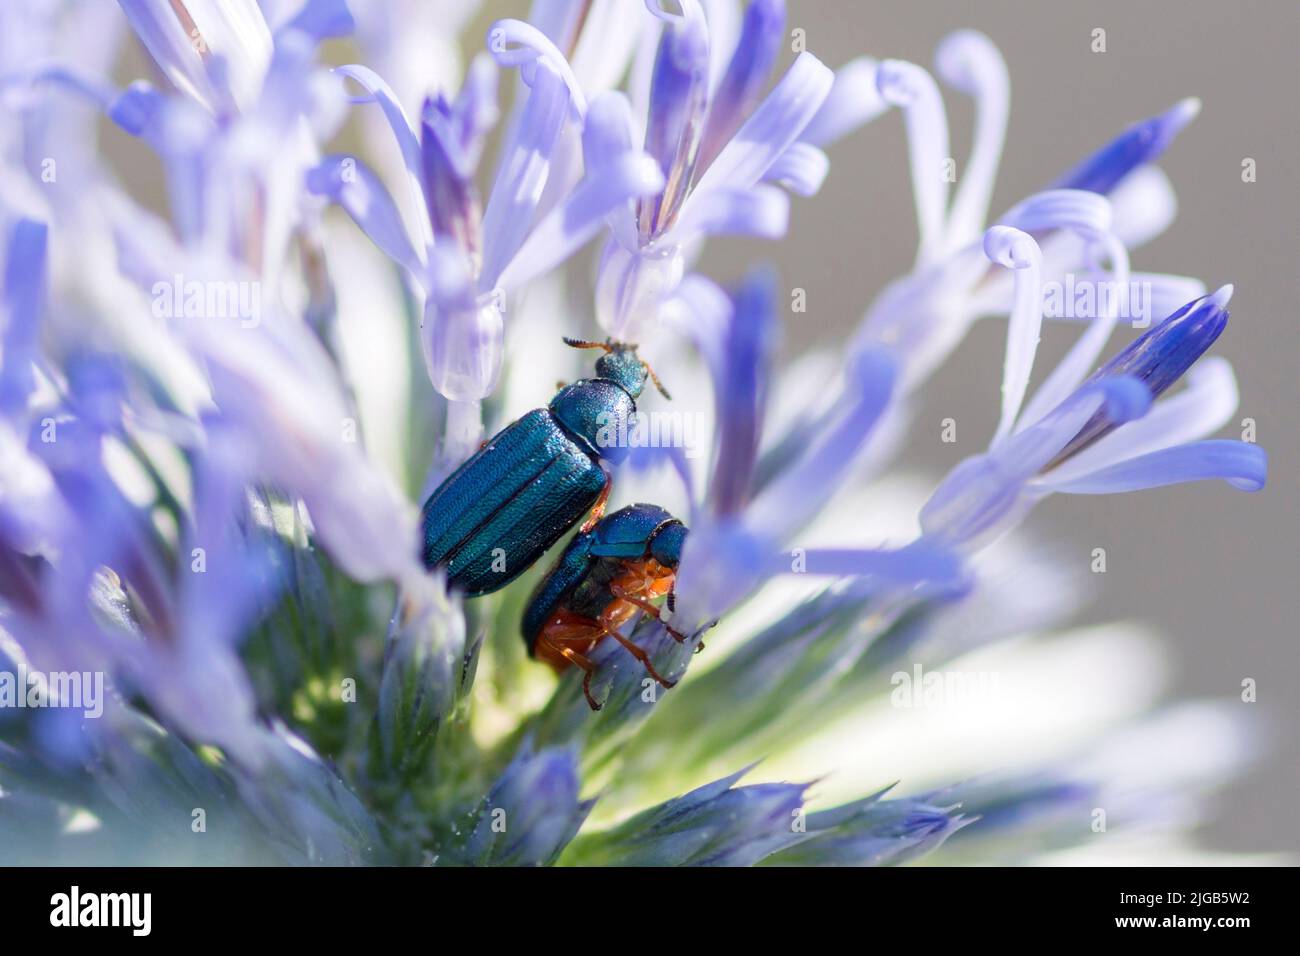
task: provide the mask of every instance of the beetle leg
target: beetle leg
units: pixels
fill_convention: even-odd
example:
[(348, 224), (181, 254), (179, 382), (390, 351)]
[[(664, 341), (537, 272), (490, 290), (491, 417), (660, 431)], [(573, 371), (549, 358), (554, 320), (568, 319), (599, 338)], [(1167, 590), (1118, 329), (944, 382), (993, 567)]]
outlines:
[(602, 463), (601, 468), (605, 473), (607, 479), (604, 486), (587, 519), (579, 529), (581, 533), (586, 533), (592, 530), (604, 515), (612, 487), (612, 478)]
[(601, 705), (592, 696), (590, 688), (591, 679), (597, 667), (591, 660), (569, 648), (562, 647), (555, 641), (547, 635), (542, 635), (539, 639), (546, 642), (551, 649), (584, 671), (582, 686), (583, 692), (587, 702), (593, 711), (601, 710)]
[[(620, 585), (611, 583), (611, 591), (615, 596), (636, 606), (656, 619), (661, 619), (661, 611), (652, 604), (630, 593)], [(665, 631), (679, 643), (684, 643), (688, 637), (666, 623), (664, 623)]]
[(675, 686), (676, 682), (665, 678), (657, 672), (646, 651), (624, 636), (615, 628), (610, 627), (602, 621), (601, 625), (606, 635), (612, 637), (618, 642), (635, 658), (643, 665), (650, 676), (664, 688), (669, 689)]

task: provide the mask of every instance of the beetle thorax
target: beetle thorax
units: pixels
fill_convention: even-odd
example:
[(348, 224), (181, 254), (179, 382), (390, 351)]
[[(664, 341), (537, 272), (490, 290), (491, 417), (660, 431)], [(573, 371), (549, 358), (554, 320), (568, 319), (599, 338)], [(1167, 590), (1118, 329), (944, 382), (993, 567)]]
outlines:
[(586, 442), (596, 456), (618, 463), (627, 453), (627, 439), (636, 409), (635, 402), (626, 390), (614, 382), (603, 378), (578, 381), (562, 389), (550, 403), (550, 411), (571, 436)]

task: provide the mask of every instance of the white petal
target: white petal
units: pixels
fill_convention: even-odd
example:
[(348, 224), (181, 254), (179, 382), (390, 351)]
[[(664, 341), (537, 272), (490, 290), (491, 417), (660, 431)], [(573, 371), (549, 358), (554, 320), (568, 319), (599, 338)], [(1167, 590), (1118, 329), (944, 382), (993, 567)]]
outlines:
[(1176, 218), (1178, 205), (1174, 189), (1165, 173), (1158, 166), (1146, 165), (1127, 175), (1109, 196), (1115, 216), (1113, 230), (1129, 250), (1135, 249), (1164, 232)]
[(824, 101), (833, 83), (833, 73), (810, 53), (802, 53), (795, 61), (784, 76), (722, 150), (697, 184), (693, 192), (696, 197), (718, 188), (743, 189), (757, 184), (789, 146), (797, 139)]
[(813, 196), (819, 191), (829, 171), (830, 163), (829, 157), (820, 149), (802, 141), (793, 144), (779, 157), (766, 174), (765, 180), (780, 184), (800, 196)]
[(819, 147), (827, 146), (886, 112), (891, 105), (880, 96), (876, 83), (877, 61), (865, 56), (854, 59), (837, 70), (831, 91), (801, 136), (801, 141)]
[(917, 257), (918, 265), (929, 262), (943, 249), (949, 198), (949, 181), (945, 167), (951, 158), (947, 117), (938, 87), (928, 72), (915, 64), (897, 60), (887, 60), (880, 64), (877, 73), (877, 86), (882, 98), (903, 110), (906, 122), (911, 172), (920, 239)]
[(769, 239), (778, 239), (784, 236), (788, 225), (790, 201), (788, 195), (774, 186), (760, 185), (748, 189), (720, 187), (689, 198), (683, 208), (678, 221), (662, 241), (668, 244), (682, 244), (702, 235), (743, 235)]
[(1002, 406), (1000, 420), (991, 445), (996, 446), (1009, 435), (1017, 417), (1027, 389), (1041, 333), (1042, 319), (1041, 252), (1036, 242), (1026, 233), (1006, 226), (995, 226), (985, 234), (984, 247), (990, 260), (1014, 271), (1015, 299), (1007, 330), (1007, 343), (1002, 384)]
[(433, 240), (431, 226), (424, 211), (427, 207), (422, 178), (420, 150), (418, 138), (395, 93), (382, 78), (362, 65), (347, 65), (336, 68), (336, 72), (355, 81), (367, 91), (368, 97), (354, 98), (358, 103), (373, 102), (378, 104), (397, 143), (405, 171), (405, 177), (412, 200), (420, 214), (414, 217), (420, 238), (419, 246), (430, 246)]
[(604, 226), (606, 218), (620, 209), (626, 209), (629, 199), (650, 195), (662, 186), (663, 178), (657, 164), (646, 154), (630, 152), (604, 168), (596, 170), (571, 193), (563, 205), (547, 214), (534, 228), (498, 280), (499, 287), (507, 291), (517, 288), (561, 263), (592, 239)]
[[(1112, 307), (1102, 309), (1027, 404), (1021, 419), (1022, 427), (1040, 419), (1065, 400), (1094, 368), (1118, 320), (1120, 310), (1114, 297), (1110, 297), (1107, 304)], [(1116, 288), (1127, 289), (1129, 280), (1129, 264), (1127, 250), (1112, 234), (1104, 234), (1097, 241), (1108, 252), (1112, 266), (1111, 273), (1105, 281), (1114, 283)]]
[(1009, 112), (1009, 82), (1006, 64), (996, 46), (984, 34), (971, 30), (961, 30), (946, 37), (936, 53), (936, 70), (944, 81), (973, 97), (976, 105), (975, 129), (971, 153), (959, 182), (948, 217), (946, 241), (950, 248), (959, 247), (976, 238), (984, 225), (1001, 158)]

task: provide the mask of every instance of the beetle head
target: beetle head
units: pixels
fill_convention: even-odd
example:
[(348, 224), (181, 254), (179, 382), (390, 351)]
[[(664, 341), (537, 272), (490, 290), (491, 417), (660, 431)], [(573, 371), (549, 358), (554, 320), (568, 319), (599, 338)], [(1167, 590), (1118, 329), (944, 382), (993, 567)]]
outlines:
[(673, 520), (660, 527), (650, 540), (650, 555), (660, 564), (669, 569), (676, 569), (680, 562), (683, 544), (688, 534), (688, 529), (681, 521)]
[(606, 353), (598, 357), (595, 367), (597, 377), (615, 382), (635, 399), (642, 393), (647, 377), (651, 380), (660, 393), (667, 399), (671, 397), (648, 364), (638, 356), (636, 344), (615, 342), (611, 340), (596, 342), (571, 339), (566, 337), (564, 342), (574, 348), (600, 348)]

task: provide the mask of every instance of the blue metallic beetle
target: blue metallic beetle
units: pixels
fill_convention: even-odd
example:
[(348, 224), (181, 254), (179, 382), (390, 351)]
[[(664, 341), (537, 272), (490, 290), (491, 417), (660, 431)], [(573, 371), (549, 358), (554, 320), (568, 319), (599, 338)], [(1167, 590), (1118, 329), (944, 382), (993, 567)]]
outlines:
[[(675, 577), (687, 531), (684, 524), (659, 506), (635, 503), (603, 518), (592, 529), (580, 531), (533, 593), (522, 619), (522, 634), (530, 655), (562, 671), (572, 664), (584, 670), (583, 691), (592, 710), (600, 709), (589, 688), (595, 665), (586, 655), (602, 638), (612, 637), (640, 661), (654, 680), (666, 688), (675, 685), (657, 672), (645, 651), (620, 633), (619, 628), (640, 610), (657, 618), (662, 614), (651, 601), (663, 596), (672, 610)], [(667, 626), (668, 633), (680, 642), (686, 636)]]
[(619, 463), (627, 450), (599, 440), (603, 434), (625, 434), (648, 376), (668, 396), (647, 364), (637, 356), (636, 345), (565, 340), (566, 344), (578, 348), (601, 348), (605, 353), (595, 363), (596, 378), (580, 380), (561, 389), (548, 407), (529, 412), (489, 440), (434, 491), (423, 507), (423, 559), (427, 567), (445, 566), (449, 584), (471, 597), (501, 589), (536, 561), (591, 508), (591, 516), (582, 528), (589, 530), (602, 516), (611, 481), (603, 462)]

